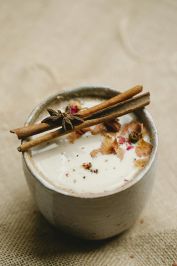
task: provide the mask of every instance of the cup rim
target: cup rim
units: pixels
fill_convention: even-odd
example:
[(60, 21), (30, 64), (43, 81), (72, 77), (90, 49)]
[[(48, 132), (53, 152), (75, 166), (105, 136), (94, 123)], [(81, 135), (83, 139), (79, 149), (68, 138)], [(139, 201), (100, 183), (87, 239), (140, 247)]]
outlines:
[[(41, 173), (39, 169), (35, 166), (31, 156), (30, 150), (22, 153), (22, 158), (27, 168), (34, 178), (36, 180), (43, 186), (47, 189), (54, 192), (67, 196), (78, 198), (90, 199), (106, 197), (114, 195), (132, 187), (142, 179), (150, 170), (155, 160), (157, 152), (158, 146), (158, 135), (156, 127), (152, 117), (148, 111), (145, 109), (140, 111), (142, 116), (144, 116), (148, 123), (148, 125), (151, 129), (153, 137), (153, 149), (148, 163), (132, 180), (117, 188), (109, 191), (98, 193), (79, 193), (68, 189), (65, 190), (61, 188), (56, 187), (43, 178)], [(60, 91), (60, 92), (48, 97), (37, 105), (30, 114), (25, 122), (25, 126), (31, 124), (44, 108), (44, 107), (57, 98), (57, 96), (64, 94), (68, 95), (72, 93), (75, 94), (79, 94), (82, 90), (82, 92), (87, 91), (101, 90), (105, 92), (118, 93), (120, 92), (109, 87), (99, 86), (83, 86), (77, 88), (71, 89), (67, 89)], [(22, 142), (23, 143), (24, 139)]]

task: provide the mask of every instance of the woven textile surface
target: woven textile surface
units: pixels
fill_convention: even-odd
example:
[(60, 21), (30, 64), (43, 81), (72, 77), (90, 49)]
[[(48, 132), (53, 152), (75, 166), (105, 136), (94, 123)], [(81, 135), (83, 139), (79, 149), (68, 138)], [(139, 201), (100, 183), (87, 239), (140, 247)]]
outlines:
[[(22, 0), (0, 1), (0, 114), (1, 118), (0, 131), (0, 265), (4, 266), (13, 265), (54, 265), (119, 266), (171, 266), (177, 259), (177, 149), (176, 145), (177, 127), (177, 17), (177, 2), (170, 0), (131, 1), (127, 0), (35, 0), (26, 1)], [(65, 235), (55, 230), (41, 215), (37, 210), (27, 186), (21, 166), (21, 156), (16, 150), (18, 143), (16, 138), (7, 131), (12, 128), (22, 125), (30, 112), (41, 100), (66, 88), (92, 84), (110, 86), (118, 90), (125, 90), (137, 84), (142, 84), (151, 92), (152, 102), (149, 109), (154, 119), (158, 129), (160, 141), (156, 176), (153, 191), (149, 201), (136, 224), (128, 231), (110, 240), (96, 242), (82, 241)]]

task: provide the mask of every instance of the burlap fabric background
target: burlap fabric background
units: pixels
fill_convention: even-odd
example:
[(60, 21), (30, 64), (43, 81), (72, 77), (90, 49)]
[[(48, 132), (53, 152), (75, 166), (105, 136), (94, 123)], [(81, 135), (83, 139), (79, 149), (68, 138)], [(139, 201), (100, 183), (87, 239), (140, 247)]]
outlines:
[[(29, 0), (0, 0), (0, 115), (1, 119), (0, 128), (0, 265), (50, 265), (131, 266), (171, 266), (177, 258), (177, 151), (176, 145), (177, 129), (177, 30), (177, 2), (170, 0), (155, 1), (101, 0)], [(25, 119), (34, 106), (46, 97), (59, 91), (64, 88), (90, 84), (99, 85), (109, 85), (122, 91), (136, 84), (142, 84), (152, 92), (152, 103), (150, 109), (158, 127), (160, 138), (159, 156), (156, 180), (152, 196), (140, 218), (131, 230), (111, 240), (100, 242), (85, 242), (68, 237), (56, 232), (44, 219), (36, 209), (26, 184), (21, 166), (21, 156), (16, 150), (18, 143), (15, 137), (8, 133), (9, 128), (22, 125)]]

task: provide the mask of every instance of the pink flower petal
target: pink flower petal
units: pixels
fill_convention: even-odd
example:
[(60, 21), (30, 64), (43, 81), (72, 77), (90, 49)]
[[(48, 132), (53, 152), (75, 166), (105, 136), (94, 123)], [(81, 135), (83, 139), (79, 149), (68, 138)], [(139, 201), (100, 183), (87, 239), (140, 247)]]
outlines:
[(76, 105), (72, 105), (71, 107), (70, 105), (70, 110), (71, 114), (74, 114), (78, 112), (79, 110), (78, 106)]
[(119, 144), (124, 144), (126, 142), (126, 138), (121, 136), (119, 138)]
[(131, 145), (127, 147), (127, 151), (134, 149), (134, 146), (131, 146)]

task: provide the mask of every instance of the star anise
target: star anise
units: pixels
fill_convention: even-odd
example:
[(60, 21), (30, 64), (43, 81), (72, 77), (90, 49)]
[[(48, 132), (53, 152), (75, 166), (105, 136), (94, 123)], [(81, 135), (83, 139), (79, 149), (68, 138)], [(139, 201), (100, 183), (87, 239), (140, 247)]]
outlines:
[(59, 110), (57, 110), (57, 111), (50, 108), (47, 109), (47, 110), (50, 116), (47, 117), (40, 122), (42, 123), (46, 123), (52, 126), (52, 125), (57, 126), (55, 125), (61, 126), (65, 131), (68, 130), (73, 129), (75, 125), (77, 125), (83, 122), (84, 122), (84, 120), (78, 116), (72, 114), (68, 112), (62, 112)]

